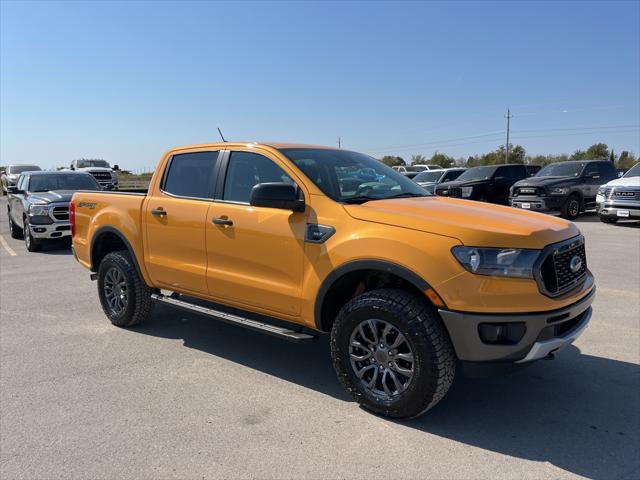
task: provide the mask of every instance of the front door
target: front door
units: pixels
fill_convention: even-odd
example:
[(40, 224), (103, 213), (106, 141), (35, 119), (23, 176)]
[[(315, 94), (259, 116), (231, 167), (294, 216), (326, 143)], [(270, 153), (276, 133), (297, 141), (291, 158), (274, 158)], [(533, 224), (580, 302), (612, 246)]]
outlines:
[(218, 159), (218, 151), (202, 151), (175, 155), (170, 160), (160, 186), (146, 201), (144, 209), (144, 222), (146, 229), (145, 258), (150, 277), (154, 283), (166, 289), (187, 293), (208, 293), (206, 276), (207, 258), (205, 225), (208, 211), (212, 199), (215, 180), (215, 169)]
[(306, 213), (273, 208), (253, 207), (249, 205), (250, 191), (255, 184), (267, 182), (295, 182), (278, 161), (260, 154), (242, 151), (232, 151), (229, 158), (221, 197), (211, 204), (206, 224), (206, 234), (209, 263), (207, 273), (210, 295), (221, 300), (229, 299), (239, 303), (294, 316), (300, 313), (300, 297), (303, 272), (304, 238), (306, 222)]

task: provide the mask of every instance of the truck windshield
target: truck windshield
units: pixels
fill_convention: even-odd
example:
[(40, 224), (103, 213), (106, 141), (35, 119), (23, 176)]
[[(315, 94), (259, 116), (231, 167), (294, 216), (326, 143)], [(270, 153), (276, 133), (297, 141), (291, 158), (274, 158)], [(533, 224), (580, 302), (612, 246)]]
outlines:
[(636, 177), (640, 177), (640, 163), (636, 163), (633, 167), (626, 172), (623, 177), (625, 178)]
[(567, 162), (563, 163), (555, 163), (548, 165), (538, 172), (535, 176), (539, 177), (548, 176), (571, 177), (575, 177), (579, 176), (585, 164), (584, 162)]
[(377, 160), (364, 154), (343, 150), (296, 148), (287, 148), (281, 150), (321, 191), (334, 200), (346, 203), (363, 203), (367, 201), (393, 198), (429, 196), (431, 195), (414, 182)]
[(420, 173), (413, 178), (413, 181), (418, 182), (438, 182), (443, 175), (445, 170), (433, 170), (431, 171), (424, 171)]
[(488, 179), (492, 177), (497, 168), (496, 166), (477, 166), (479, 167), (474, 167), (467, 170), (459, 176), (457, 180), (463, 181), (478, 180), (484, 180)]
[(39, 171), (42, 169), (41, 168), (35, 165), (20, 165), (16, 166), (12, 166), (8, 167), (8, 172), (6, 173), (13, 174), (17, 174), (29, 171)]
[(96, 180), (90, 174), (53, 174), (49, 175), (32, 175), (29, 184), (29, 192), (41, 192), (59, 190), (100, 190), (100, 187)]
[(77, 163), (77, 168), (86, 168), (95, 167), (110, 168), (109, 164), (107, 161), (103, 160), (79, 160)]

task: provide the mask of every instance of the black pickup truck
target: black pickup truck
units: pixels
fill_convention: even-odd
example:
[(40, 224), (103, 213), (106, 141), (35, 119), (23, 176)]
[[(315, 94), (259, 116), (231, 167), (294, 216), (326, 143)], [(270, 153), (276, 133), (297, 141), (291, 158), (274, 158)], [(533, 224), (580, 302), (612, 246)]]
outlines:
[(7, 211), (9, 219), (10, 234), (12, 238), (24, 238), (27, 250), (31, 252), (40, 250), (42, 243), (49, 240), (72, 236), (69, 215), (69, 203), (74, 193), (80, 190), (100, 190), (100, 186), (94, 177), (88, 173), (64, 171), (57, 172), (39, 171), (31, 171), (21, 174), (15, 186), (9, 186), (7, 190), (8, 194)]
[(504, 164), (500, 165), (477, 166), (467, 170), (459, 176), (456, 180), (439, 184), (436, 188), (435, 193), (440, 196), (457, 197), (467, 199), (508, 205), (510, 188), (516, 182), (533, 175), (535, 166), (516, 164)]
[(545, 167), (533, 177), (514, 183), (510, 193), (510, 204), (514, 207), (541, 212), (557, 211), (565, 218), (572, 220), (578, 217), (579, 213), (587, 209), (596, 207), (596, 195), (599, 187), (618, 177), (618, 173), (611, 161), (601, 160), (586, 160), (551, 163)]

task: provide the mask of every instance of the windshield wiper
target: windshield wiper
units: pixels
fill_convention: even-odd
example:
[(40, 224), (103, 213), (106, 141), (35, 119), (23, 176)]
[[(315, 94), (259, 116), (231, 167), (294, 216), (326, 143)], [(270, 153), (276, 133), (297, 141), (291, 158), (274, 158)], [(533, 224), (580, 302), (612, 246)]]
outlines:
[(344, 199), (343, 198), (343, 202), (351, 204), (352, 203), (363, 203), (369, 201), (386, 200), (388, 199), (405, 198), (422, 197), (433, 196), (429, 194), (423, 194), (406, 192), (384, 197), (381, 197), (357, 196)]
[(419, 197), (423, 197), (430, 196), (432, 195), (418, 193), (404, 192), (406, 193), (401, 193), (381, 198), (384, 199), (405, 198)]

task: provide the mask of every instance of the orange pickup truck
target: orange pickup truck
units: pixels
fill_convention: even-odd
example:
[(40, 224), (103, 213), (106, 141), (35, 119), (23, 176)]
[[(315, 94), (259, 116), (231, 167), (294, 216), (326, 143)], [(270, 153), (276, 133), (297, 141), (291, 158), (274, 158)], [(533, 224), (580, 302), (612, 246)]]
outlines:
[(546, 357), (572, 342), (588, 325), (595, 291), (594, 279), (587, 267), (583, 237), (573, 223), (541, 214), (466, 200), (432, 196), (415, 183), (367, 155), (344, 150), (292, 144), (218, 143), (172, 149), (161, 158), (147, 192), (77, 192), (70, 206), (74, 256), (92, 274), (104, 312), (115, 326), (128, 327), (152, 318), (153, 304), (162, 303), (299, 343), (311, 342), (322, 332), (330, 334), (332, 360), (339, 379), (360, 404), (371, 411), (392, 417), (415, 417), (433, 406), (447, 393), (458, 367), (521, 365)]

